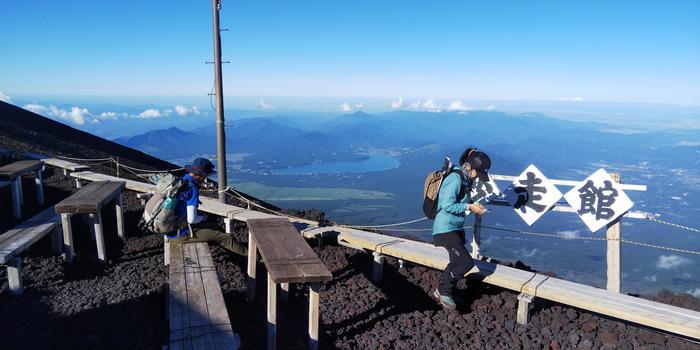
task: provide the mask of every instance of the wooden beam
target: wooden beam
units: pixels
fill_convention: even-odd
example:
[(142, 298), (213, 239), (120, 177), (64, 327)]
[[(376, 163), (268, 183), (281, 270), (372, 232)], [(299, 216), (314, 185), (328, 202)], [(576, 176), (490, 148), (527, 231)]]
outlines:
[(37, 201), (40, 206), (44, 206), (44, 197), (43, 178), (43, 174), (42, 169), (38, 169), (36, 172), (35, 179)]
[(20, 182), (20, 178), (12, 180), (11, 190), (12, 194), (12, 198), (13, 214), (14, 219), (20, 219), (22, 215), (21, 212), (21, 205), (22, 199), (21, 201)]
[(373, 252), (373, 269), (372, 278), (374, 282), (380, 282), (383, 278), (383, 272), (384, 258), (382, 254), (378, 252)]
[[(608, 291), (620, 293), (621, 287), (621, 241), (621, 228), (620, 217), (607, 225), (606, 236), (606, 242), (607, 282), (606, 286)], [(616, 173), (611, 173), (610, 175), (615, 182), (620, 183), (621, 179), (620, 174)]]
[(170, 261), (170, 243), (168, 238), (166, 237), (168, 236), (163, 235), (164, 243), (164, 265), (167, 266), (169, 265)]

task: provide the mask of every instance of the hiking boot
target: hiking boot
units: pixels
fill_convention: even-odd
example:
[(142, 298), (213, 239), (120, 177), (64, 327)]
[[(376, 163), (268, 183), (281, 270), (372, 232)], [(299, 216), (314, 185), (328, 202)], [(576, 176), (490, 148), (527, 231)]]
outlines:
[(455, 302), (451, 296), (443, 295), (442, 296), (439, 292), (437, 288), (433, 293), (433, 296), (441, 303), (443, 307), (449, 309), (454, 310), (458, 307), (457, 306)]

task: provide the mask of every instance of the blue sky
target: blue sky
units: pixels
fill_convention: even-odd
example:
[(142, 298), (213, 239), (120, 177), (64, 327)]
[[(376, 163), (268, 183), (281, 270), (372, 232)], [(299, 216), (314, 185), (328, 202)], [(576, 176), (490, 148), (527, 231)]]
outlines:
[[(227, 95), (252, 97), (297, 96), (302, 97), (454, 99), (563, 100), (649, 102), (700, 105), (700, 3), (696, 1), (440, 1), (222, 1), (221, 26), (231, 30), (222, 34), (224, 58), (232, 63), (224, 66), (224, 87)], [(212, 87), (213, 66), (204, 64), (212, 55), (211, 7), (209, 1), (150, 1), (36, 0), (4, 2), (0, 17), (0, 93), (7, 95), (206, 95)]]

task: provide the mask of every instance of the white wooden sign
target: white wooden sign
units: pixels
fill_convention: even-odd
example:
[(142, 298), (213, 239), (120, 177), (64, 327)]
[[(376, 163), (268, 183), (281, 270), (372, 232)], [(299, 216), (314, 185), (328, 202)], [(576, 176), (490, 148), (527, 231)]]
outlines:
[(513, 206), (517, 214), (530, 226), (535, 222), (562, 197), (562, 193), (535, 166), (531, 164), (516, 179), (504, 192), (504, 199)]
[(500, 191), (496, 183), (489, 174), (489, 182), (483, 182), (477, 178), (474, 183), (471, 190), (470, 195), (470, 199), (473, 201), (477, 201), (483, 204), (491, 201), (499, 195)]
[(604, 169), (600, 169), (594, 173), (571, 190), (564, 197), (571, 207), (577, 210), (578, 215), (592, 232), (596, 232), (632, 208), (633, 203), (630, 199), (623, 191), (620, 185), (616, 183)]

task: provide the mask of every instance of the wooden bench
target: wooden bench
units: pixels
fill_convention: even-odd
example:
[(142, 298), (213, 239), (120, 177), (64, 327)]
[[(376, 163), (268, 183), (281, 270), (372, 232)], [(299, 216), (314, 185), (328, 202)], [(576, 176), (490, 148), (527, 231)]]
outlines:
[(268, 350), (276, 349), (276, 305), (277, 285), (281, 283), (287, 288), (289, 283), (311, 283), (309, 297), (309, 348), (318, 349), (318, 328), (320, 292), (320, 283), (332, 279), (331, 273), (287, 218), (266, 218), (264, 219), (249, 219), (247, 223), (249, 232), (248, 271), (247, 293), (249, 302), (253, 301), (255, 296), (256, 264), (257, 252), (259, 252), (267, 271), (268, 298), (267, 302), (268, 338)]
[(117, 227), (117, 233), (120, 238), (124, 239), (123, 191), (125, 187), (124, 182), (110, 181), (104, 181), (100, 182), (93, 182), (83, 187), (77, 192), (62, 201), (55, 206), (56, 213), (61, 214), (61, 218), (63, 226), (63, 237), (66, 248), (66, 259), (71, 262), (75, 254), (73, 243), (71, 220), (72, 215), (79, 214), (88, 214), (92, 232), (96, 242), (98, 258), (101, 262), (106, 262), (106, 251), (104, 241), (101, 213), (102, 207), (110, 202), (114, 199), (115, 203)]
[(68, 176), (70, 172), (84, 171), (90, 168), (89, 166), (76, 163), (61, 159), (55, 158), (50, 158), (41, 156), (41, 160), (47, 165), (49, 165), (63, 169), (64, 176)]
[(44, 204), (43, 179), (42, 169), (44, 164), (42, 161), (34, 160), (23, 160), (14, 162), (1, 167), (0, 168), (0, 181), (4, 180), (11, 182), (12, 189), (13, 217), (17, 219), (21, 218), (21, 207), (24, 203), (22, 184), (22, 176), (28, 174), (35, 173), (35, 178), (37, 202), (40, 206)]
[[(560, 279), (475, 259), (475, 267), (466, 275), (478, 278), (484, 282), (520, 293), (517, 319), (521, 322), (527, 321), (529, 309), (534, 296), (563, 304), (693, 338), (700, 339), (700, 312), (690, 310)], [(309, 230), (306, 234), (315, 235), (327, 231), (335, 231), (339, 233), (337, 237), (338, 243), (351, 248), (373, 252), (375, 256), (375, 275), (382, 275), (376, 271), (382, 268), (382, 256), (388, 256), (444, 271), (449, 261), (448, 253), (444, 248), (435, 246), (429, 243), (420, 242), (348, 228), (336, 227), (321, 227)]]
[(237, 335), (233, 333), (213, 261), (207, 243), (171, 243), (171, 251), (169, 269), (169, 307), (170, 329), (170, 350), (185, 349), (238, 349), (240, 341)]
[[(49, 208), (1, 235), (0, 236), (0, 265), (7, 265), (10, 292), (17, 295), (22, 294), (23, 288), (21, 266), (21, 260), (18, 255), (40, 239), (55, 229), (59, 222), (53, 208)], [(51, 242), (55, 252), (61, 253), (60, 245), (55, 244), (56, 238)]]

